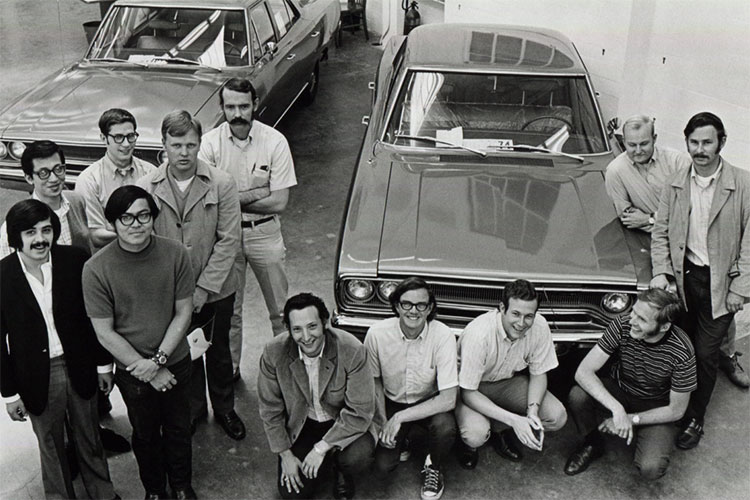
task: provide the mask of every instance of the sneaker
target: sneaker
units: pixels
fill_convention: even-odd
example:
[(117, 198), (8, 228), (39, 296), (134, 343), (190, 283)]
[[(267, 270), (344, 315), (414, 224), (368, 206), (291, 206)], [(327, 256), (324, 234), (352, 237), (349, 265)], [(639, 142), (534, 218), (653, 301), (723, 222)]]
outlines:
[(410, 443), (407, 437), (402, 443), (400, 450), (399, 461), (402, 462), (407, 462), (410, 458), (411, 455), (410, 450)]
[(738, 358), (743, 353), (739, 352), (735, 352), (733, 356), (727, 357), (721, 354), (719, 365), (721, 369), (725, 372), (730, 381), (740, 388), (746, 388), (750, 387), (750, 379), (747, 374), (739, 363)]
[(428, 457), (421, 474), (422, 475), (421, 500), (436, 500), (440, 499), (444, 490), (444, 480), (442, 472), (437, 468), (432, 465)]

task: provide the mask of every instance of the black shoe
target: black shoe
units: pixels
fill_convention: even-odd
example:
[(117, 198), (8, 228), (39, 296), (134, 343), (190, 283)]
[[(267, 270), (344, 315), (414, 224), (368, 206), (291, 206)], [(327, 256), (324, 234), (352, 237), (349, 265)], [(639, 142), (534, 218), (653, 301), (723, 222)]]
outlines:
[(443, 494), (444, 488), (444, 477), (441, 471), (436, 467), (431, 464), (429, 465), (425, 464), (422, 474), (421, 500), (439, 500)]
[(335, 477), (333, 491), (333, 495), (335, 499), (352, 499), (355, 494), (355, 487), (353, 479), (350, 475), (344, 474), (339, 471), (337, 467), (334, 466), (334, 473)]
[(243, 440), (246, 434), (246, 430), (242, 421), (233, 409), (230, 412), (224, 415), (215, 415), (216, 420), (228, 436), (236, 440)]
[(687, 424), (676, 438), (675, 443), (677, 447), (684, 450), (688, 450), (694, 448), (698, 445), (703, 434), (703, 424), (699, 422), (696, 418), (691, 418)]
[(750, 378), (739, 363), (738, 358), (743, 353), (739, 352), (735, 352), (732, 356), (728, 357), (720, 354), (719, 366), (723, 372), (724, 371), (731, 382), (741, 388), (746, 389), (750, 387)]
[(593, 461), (603, 455), (603, 449), (599, 446), (588, 443), (584, 443), (581, 447), (576, 450), (567, 460), (564, 470), (565, 474), (572, 476), (580, 473), (586, 470)]
[(197, 496), (195, 492), (191, 486), (186, 487), (188, 488), (180, 489), (174, 489), (173, 492), (172, 498), (176, 500), (197, 500)]
[(477, 449), (469, 447), (459, 437), (456, 447), (456, 457), (459, 464), (462, 468), (469, 470), (474, 469), (478, 463), (478, 453)]
[(115, 453), (125, 453), (131, 451), (131, 446), (127, 439), (111, 430), (100, 426), (99, 431), (103, 448), (107, 451)]
[(499, 434), (493, 433), (492, 436), (492, 445), (496, 453), (514, 462), (518, 462), (522, 460), (523, 454), (517, 445), (516, 442), (514, 431), (510, 429), (507, 429)]

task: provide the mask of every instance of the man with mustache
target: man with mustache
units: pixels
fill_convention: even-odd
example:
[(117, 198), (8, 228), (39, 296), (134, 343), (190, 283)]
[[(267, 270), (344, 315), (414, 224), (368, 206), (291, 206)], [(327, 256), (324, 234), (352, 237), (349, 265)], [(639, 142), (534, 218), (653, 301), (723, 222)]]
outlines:
[(721, 157), (720, 153), (726, 142), (725, 128), (720, 118), (709, 112), (695, 114), (688, 122), (684, 132), (688, 152), (692, 158), (692, 167), (672, 177), (664, 187), (652, 235), (651, 252), (653, 271), (652, 287), (668, 289), (674, 283), (687, 309), (682, 325), (694, 343), (697, 361), (698, 387), (692, 395), (675, 444), (682, 449), (691, 449), (697, 446), (703, 434), (704, 418), (715, 384), (719, 360), (719, 348), (736, 313), (742, 309), (750, 294), (750, 233), (747, 229), (750, 218), (750, 173), (732, 165)]
[(242, 215), (242, 244), (234, 265), (240, 281), (234, 308), (230, 337), (235, 380), (239, 379), (239, 369), (242, 345), (242, 306), (247, 263), (256, 277), (266, 303), (274, 336), (285, 331), (282, 314), (288, 291), (288, 283), (285, 268), (285, 247), (280, 228), (280, 214), (288, 206), (289, 188), (297, 184), (291, 153), (286, 138), (276, 130), (254, 119), (253, 114), (258, 104), (257, 92), (249, 80), (242, 78), (232, 78), (219, 90), (220, 104), (226, 121), (206, 134), (202, 140), (199, 158), (210, 165), (230, 173), (237, 183)]
[[(650, 233), (658, 210), (659, 199), (665, 182), (668, 178), (680, 171), (684, 171), (690, 168), (691, 160), (689, 155), (655, 145), (657, 137), (654, 126), (655, 119), (644, 115), (637, 115), (626, 120), (622, 127), (624, 142), (626, 150), (608, 165), (605, 175), (606, 190), (613, 202), (623, 225), (629, 228)], [(739, 363), (735, 343), (736, 325), (733, 320), (726, 338), (721, 344), (720, 366), (730, 380), (740, 388), (750, 388), (750, 378)]]
[(129, 111), (117, 107), (104, 111), (99, 120), (100, 137), (106, 146), (106, 153), (101, 159), (95, 162), (81, 172), (76, 181), (75, 190), (85, 201), (90, 237), (96, 251), (116, 238), (114, 228), (108, 224), (104, 215), (104, 208), (112, 192), (123, 185), (133, 185), (140, 177), (156, 169), (152, 164), (134, 156), (135, 146), (138, 137), (136, 119)]
[(98, 342), (85, 310), (81, 279), (82, 270), (88, 256), (86, 251), (74, 246), (56, 245), (62, 228), (60, 222), (52, 209), (40, 200), (30, 199), (17, 202), (7, 214), (6, 226), (9, 243), (16, 251), (0, 261), (0, 387), (8, 415), (15, 421), (25, 421), (28, 415), (38, 440), (44, 489), (47, 496), (75, 498), (70, 465), (65, 452), (65, 422), (69, 422), (84, 486), (90, 498), (118, 498), (114, 492), (98, 428), (96, 389), (108, 393), (112, 387), (111, 357)]

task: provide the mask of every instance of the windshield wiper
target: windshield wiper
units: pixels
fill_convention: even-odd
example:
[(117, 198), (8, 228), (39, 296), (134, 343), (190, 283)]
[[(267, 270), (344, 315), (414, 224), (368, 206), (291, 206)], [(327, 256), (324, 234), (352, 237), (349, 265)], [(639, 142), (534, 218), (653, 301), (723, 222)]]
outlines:
[(168, 55), (166, 56), (156, 56), (152, 59), (154, 60), (179, 63), (185, 63), (183, 64), (193, 65), (210, 68), (222, 72), (221, 68), (210, 66), (203, 64), (198, 61), (181, 57)]
[(86, 61), (101, 62), (106, 62), (119, 63), (130, 64), (139, 66), (143, 67), (147, 67), (147, 65), (141, 62), (127, 60), (111, 57), (99, 57), (95, 58), (90, 58)]
[(399, 134), (395, 134), (395, 139), (401, 139), (418, 140), (423, 141), (430, 142), (434, 144), (441, 144), (446, 145), (452, 148), (459, 149), (471, 152), (486, 158), (487, 154), (483, 151), (471, 148), (458, 144), (457, 144), (427, 136), (419, 136)]
[(504, 145), (499, 149), (509, 149), (529, 151), (543, 152), (555, 155), (559, 155), (563, 156), (583, 162), (586, 160), (583, 157), (559, 151), (555, 151), (551, 149), (541, 146), (534, 146), (522, 144), (515, 144), (511, 145)]

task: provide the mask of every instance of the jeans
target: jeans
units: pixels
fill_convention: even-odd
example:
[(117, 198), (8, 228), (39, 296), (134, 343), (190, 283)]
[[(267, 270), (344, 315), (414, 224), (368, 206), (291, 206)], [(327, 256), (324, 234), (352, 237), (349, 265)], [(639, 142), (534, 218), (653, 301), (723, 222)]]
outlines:
[[(528, 387), (529, 380), (527, 375), (518, 374), (509, 379), (495, 382), (481, 382), (478, 390), (495, 404), (508, 411), (521, 415), (526, 415)], [(462, 440), (468, 447), (477, 448), (483, 445), (490, 437), (491, 427), (505, 426), (498, 422), (493, 421), (459, 401), (456, 407), (456, 418)], [(541, 403), (538, 414), (545, 431), (555, 431), (561, 429), (567, 421), (567, 414), (564, 406), (554, 395), (547, 391)]]
[(202, 357), (193, 361), (191, 380), (191, 421), (207, 411), (206, 390), (206, 380), (213, 410), (215, 415), (225, 415), (234, 409), (235, 394), (234, 390), (232, 361), (229, 345), (229, 330), (235, 297), (235, 293), (225, 298), (205, 305), (204, 308), (213, 309), (214, 314), (212, 344)]
[(280, 228), (279, 217), (274, 215), (274, 219), (253, 228), (248, 227), (242, 228), (242, 249), (236, 258), (234, 271), (238, 277), (238, 287), (229, 337), (234, 370), (239, 367), (241, 358), (243, 327), (242, 329), (242, 312), (246, 271), (246, 264), (250, 266), (257, 280), (269, 313), (273, 334), (278, 335), (286, 330), (283, 321), (283, 309), (288, 295), (288, 283), (285, 267), (286, 250)]
[[(634, 464), (643, 478), (651, 480), (658, 479), (664, 475), (668, 469), (676, 429), (672, 423), (639, 426), (635, 428), (635, 445)], [(581, 434), (594, 441), (592, 444), (601, 446), (601, 437), (598, 433), (597, 427), (600, 422), (611, 415), (610, 411), (587, 393), (580, 387), (576, 385), (571, 391), (569, 397), (569, 407), (573, 418)], [(624, 392), (612, 378), (603, 378), (602, 382), (609, 393), (622, 404), (626, 412), (641, 412), (667, 405), (668, 401), (649, 400), (641, 399)]]
[(124, 370), (118, 369), (115, 374), (115, 381), (120, 390), (127, 409), (129, 420), (133, 429), (132, 446), (138, 465), (140, 478), (147, 493), (166, 493), (167, 478), (172, 489), (185, 489), (191, 486), (192, 464), (192, 439), (190, 427), (190, 401), (189, 397), (191, 366), (190, 355), (168, 367), (176, 379), (176, 386), (165, 392), (159, 392), (148, 383), (141, 382)]
[[(292, 489), (291, 494), (281, 483), (281, 460), (279, 456), (277, 472), (277, 484), (279, 493), (283, 499), (295, 499), (312, 498), (316, 488), (322, 477), (321, 470), (330, 466), (331, 462), (343, 475), (352, 475), (360, 472), (371, 466), (375, 444), (370, 433), (366, 432), (343, 449), (331, 449), (326, 456), (316, 478), (307, 478), (299, 471), (303, 485), (298, 494)], [(308, 418), (291, 448), (292, 453), (302, 462), (306, 456), (313, 448), (316, 442), (320, 441), (326, 433), (333, 425), (335, 421), (319, 422)]]
[(686, 418), (695, 418), (702, 423), (716, 382), (719, 361), (720, 347), (727, 336), (728, 329), (734, 318), (734, 314), (727, 314), (714, 319), (712, 313), (712, 307), (710, 283), (710, 269), (706, 267), (698, 267), (685, 260), (685, 297), (687, 304), (687, 310), (679, 324), (691, 338), (695, 349), (697, 366), (697, 388), (691, 395), (690, 403), (685, 414)]
[[(396, 438), (396, 444), (394, 448), (386, 448), (379, 444), (375, 451), (375, 463), (380, 472), (392, 472), (398, 466), (401, 447), (414, 423), (428, 429), (428, 450), (432, 464), (438, 468), (444, 463), (444, 459), (448, 456), (455, 441), (456, 433), (456, 424), (453, 411), (442, 412), (418, 421), (406, 422), (402, 424)], [(386, 397), (385, 404), (386, 418), (390, 419), (394, 414), (404, 409), (414, 406), (414, 404), (405, 404), (392, 401)]]

